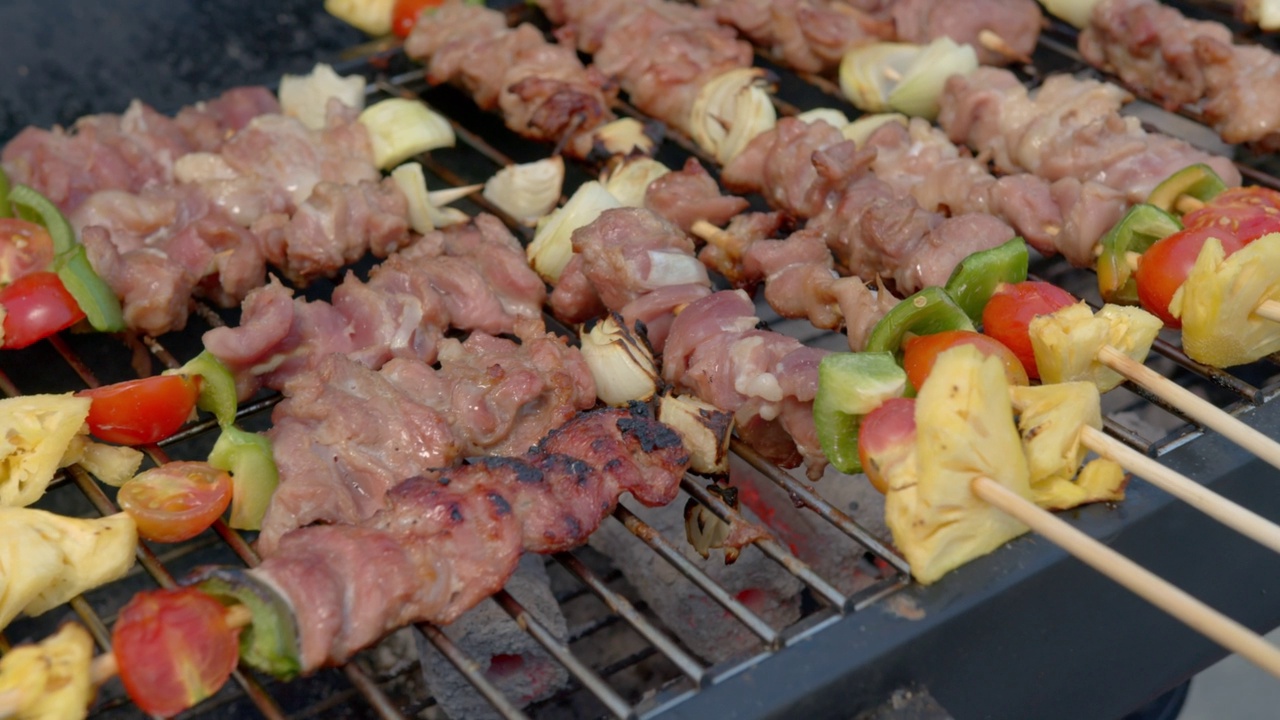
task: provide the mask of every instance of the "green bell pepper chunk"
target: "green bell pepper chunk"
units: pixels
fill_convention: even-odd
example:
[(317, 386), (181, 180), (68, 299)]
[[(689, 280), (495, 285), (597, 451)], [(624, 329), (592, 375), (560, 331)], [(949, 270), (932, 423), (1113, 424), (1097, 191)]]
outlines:
[(1139, 204), (1132, 207), (1121, 220), (1101, 239), (1101, 250), (1096, 265), (1096, 269), (1100, 294), (1105, 302), (1117, 304), (1135, 305), (1139, 304), (1133, 269), (1129, 259), (1132, 254), (1140, 255), (1156, 242), (1181, 230), (1182, 225), (1177, 218), (1158, 207), (1148, 204)]
[(237, 395), (234, 377), (228, 368), (206, 349), (179, 369), (165, 373), (201, 377), (201, 382), (197, 405), (200, 409), (213, 414), (221, 427), (225, 428), (234, 424), (237, 410)]
[(282, 680), (288, 680), (298, 675), (301, 669), (299, 635), (295, 616), (286, 600), (268, 584), (257, 579), (251, 571), (240, 568), (208, 567), (199, 569), (183, 584), (192, 585), (226, 605), (240, 604), (249, 609), (252, 617), (251, 623), (242, 629), (239, 638), (241, 659), (254, 668)]
[(839, 471), (848, 474), (862, 472), (862, 467), (858, 453), (858, 435), (862, 418), (888, 399), (903, 396), (907, 389), (907, 376), (890, 352), (862, 352), (858, 353), (835, 353), (824, 357), (819, 366), (819, 383), (813, 406), (813, 415), (821, 447), (829, 462)]
[(938, 287), (927, 287), (903, 300), (889, 311), (876, 325), (869, 334), (865, 349), (869, 352), (886, 352), (898, 354), (907, 334), (925, 335), (951, 330), (975, 330), (974, 325), (967, 314), (950, 296), (946, 291)]
[(1227, 189), (1225, 184), (1212, 168), (1205, 164), (1199, 163), (1182, 169), (1163, 181), (1152, 191), (1147, 200), (1147, 204), (1152, 205), (1168, 213), (1184, 214), (1177, 208), (1180, 197), (1189, 196), (1204, 203)]
[(13, 211), (9, 200), (10, 186), (10, 182), (8, 177), (2, 167), (0, 167), (0, 218), (9, 218), (13, 216)]
[(946, 292), (965, 313), (975, 325), (980, 323), (984, 308), (1000, 284), (1025, 282), (1028, 273), (1029, 255), (1025, 241), (1018, 236), (1004, 244), (971, 254), (956, 267), (945, 286)]
[(228, 471), (233, 478), (233, 491), (230, 516), (228, 522), (232, 528), (244, 530), (259, 530), (269, 502), (279, 481), (278, 470), (273, 458), (271, 441), (263, 435), (242, 430), (232, 425), (224, 426), (208, 458), (209, 464), (216, 468)]
[(54, 204), (35, 190), (24, 185), (17, 185), (8, 190), (8, 200), (22, 217), (42, 225), (51, 237), (55, 256), (52, 267), (68, 292), (72, 295), (94, 329), (103, 332), (118, 332), (125, 329), (121, 305), (115, 294), (94, 270), (88, 261), (84, 248), (77, 240), (70, 224)]

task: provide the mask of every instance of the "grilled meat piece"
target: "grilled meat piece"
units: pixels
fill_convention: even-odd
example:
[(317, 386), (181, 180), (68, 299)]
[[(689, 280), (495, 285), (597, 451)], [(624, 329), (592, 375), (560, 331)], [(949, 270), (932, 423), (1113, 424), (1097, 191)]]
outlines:
[(408, 56), (427, 63), (427, 81), (433, 84), (455, 83), (471, 94), (480, 108), (500, 107), (508, 128), (525, 137), (552, 142), (567, 141), (567, 147), (578, 157), (585, 157), (592, 148), (591, 132), (614, 118), (608, 106), (615, 91), (597, 69), (584, 67), (571, 48), (550, 44), (535, 27), (526, 24), (511, 30), (500, 12), (457, 0), (450, 0), (421, 18), (404, 44)]
[(287, 389), (288, 397), (275, 408), (270, 436), (281, 480), (264, 519), (258, 547), (264, 555), (274, 554), (281, 535), (314, 522), (361, 522), (384, 506), (386, 493), (397, 480), (451, 465), (457, 458), (471, 455), (520, 453), (577, 413), (596, 404), (594, 380), (579, 353), (553, 334), (529, 337), (521, 344), (475, 332), (464, 344), (450, 338), (442, 343), (439, 371), (418, 360), (397, 357), (375, 372), (340, 354), (325, 355), (312, 371), (295, 379)]
[[(972, 45), (983, 65), (1006, 65), (1030, 56), (1036, 46), (1043, 19), (1039, 6), (1034, 0), (895, 0), (891, 7), (896, 40), (924, 45), (942, 36), (951, 37), (956, 43)], [(994, 48), (984, 41), (985, 33), (998, 37), (1004, 44), (1004, 48)]]
[(810, 218), (819, 214), (852, 177), (861, 172), (865, 160), (858, 158), (849, 163), (815, 162), (815, 154), (841, 145), (843, 151), (853, 151), (853, 144), (845, 139), (837, 129), (823, 121), (808, 123), (792, 118), (779, 119), (775, 128), (755, 137), (740, 154), (724, 167), (721, 177), (725, 187), (735, 192), (760, 192), (772, 207), (799, 218)]
[(386, 507), (358, 525), (331, 525), (302, 528), (282, 537), (278, 551), (250, 573), (274, 586), (292, 604), (299, 629), (303, 671), (342, 661), (397, 627), (419, 620), (446, 624), (504, 585), (523, 550), (550, 553), (580, 546), (627, 491), (645, 505), (671, 502), (689, 459), (677, 433), (638, 410), (608, 409), (580, 415), (554, 431), (522, 457), (486, 458), (442, 473), (408, 479), (386, 494)]
[(834, 70), (848, 51), (863, 44), (894, 39), (894, 28), (892, 22), (873, 16), (842, 0), (699, 0), (698, 5), (714, 11), (717, 20), (735, 28), (757, 45), (768, 51), (773, 58), (800, 72), (823, 73)]
[(293, 299), (291, 291), (275, 282), (250, 292), (243, 305), (240, 326), (211, 329), (204, 337), (205, 346), (235, 373), (241, 398), (249, 397), (262, 386), (282, 390), (292, 378), (309, 370), (323, 355), (334, 352), (348, 354), (374, 369), (392, 357), (410, 357), (433, 363), (445, 328), (453, 327), (493, 334), (541, 332), (541, 309), (546, 287), (527, 265), (523, 249), (498, 219), (482, 214), (472, 222), (428, 234), (373, 269), (367, 283), (350, 274), (335, 290), (330, 302)]
[(738, 196), (722, 194), (719, 186), (696, 158), (690, 156), (681, 170), (666, 173), (649, 184), (645, 194), (645, 206), (667, 220), (675, 224), (686, 233), (690, 232), (694, 223), (700, 220), (719, 226), (749, 208), (749, 202)]

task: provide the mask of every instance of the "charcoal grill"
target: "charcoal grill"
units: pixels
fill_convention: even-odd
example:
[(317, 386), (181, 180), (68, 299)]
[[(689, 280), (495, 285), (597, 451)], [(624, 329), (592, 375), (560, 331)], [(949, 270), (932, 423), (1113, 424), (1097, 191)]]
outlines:
[[(1201, 670), (1223, 654), (1217, 647), (1036, 537), (1025, 537), (925, 588), (909, 583), (905, 563), (843, 508), (832, 505), (807, 484), (737, 447), (740, 459), (862, 549), (865, 569), (878, 579), (855, 593), (846, 593), (778, 542), (759, 542), (758, 549), (806, 586), (800, 621), (774, 629), (678, 552), (685, 539), (657, 533), (624, 507), (614, 517), (724, 607), (726, 625), (759, 638), (757, 653), (713, 666), (686, 650), (679, 637), (646, 607), (605, 558), (587, 549), (552, 557), (561, 605), (588, 604), (591, 612), (576, 612), (567, 641), (558, 641), (511, 596), (501, 592), (495, 599), (569, 670), (574, 680), (561, 694), (522, 710), (490, 684), (483, 669), (430, 624), (416, 627), (506, 717), (750, 718), (853, 717), (903, 688), (926, 689), (956, 718), (1117, 718)], [(1073, 524), (1257, 630), (1280, 626), (1280, 559), (1139, 480), (1121, 506), (1087, 508), (1068, 514)], [(239, 673), (217, 696), (189, 712), (191, 717), (433, 717), (435, 712), (412, 662), (384, 668), (364, 658), (289, 684)], [(174, 367), (198, 352), (200, 333), (214, 324), (237, 321), (237, 313), (200, 306), (186, 331), (156, 340), (65, 335), (23, 351), (0, 353), (0, 390), (7, 394), (66, 391)], [(1267, 517), (1280, 519), (1280, 473), (1212, 433), (1202, 433), (1129, 388), (1109, 396), (1108, 432)], [(393, 48), (363, 46), (344, 68), (367, 76), (371, 95), (416, 93), (451, 117), (460, 145), (425, 159), (432, 187), (482, 181), (501, 165), (544, 157), (550, 148), (522, 141), (451, 88), (426, 89), (421, 72)], [(78, 616), (104, 646), (116, 611), (136, 590), (169, 584), (198, 564), (257, 561), (246, 539), (221, 524), (181, 546), (141, 546), (138, 570), (43, 617), (14, 622), (0, 644), (44, 637), (62, 620)], [(321, 51), (296, 39), (278, 56), (262, 43), (283, 37), (257, 23), (229, 23), (214, 30), (250, 53), (215, 54), (203, 70), (227, 85), (258, 81), (357, 42), (356, 36), (320, 15), (319, 1), (281, 3), (307, 37), (320, 37)], [(1280, 403), (1267, 402), (1280, 390), (1274, 359), (1230, 373), (1200, 367), (1168, 342), (1158, 342), (1154, 362), (1270, 436), (1280, 437)], [(19, 123), (65, 121), (90, 110), (119, 111), (131, 95), (156, 100), (146, 89), (84, 95), (62, 104), (53, 116), (28, 114), (39, 103), (20, 93), (58, 79), (58, 61), (38, 57), (68, 50), (55, 41), (45, 47), (16, 45), (24, 57), (1, 56), (9, 65), (24, 64), (36, 77), (0, 103), (0, 139), (13, 135)], [(80, 515), (114, 512), (112, 495), (75, 467), (58, 479), (39, 507)], [(196, 71), (153, 66), (144, 47), (117, 62), (169, 83), (163, 111), (217, 91)], [(1025, 80), (1031, 84), (1048, 71), (1085, 71), (1074, 51), (1074, 32), (1056, 21), (1047, 31)], [(778, 76), (780, 113), (821, 105), (846, 107), (823, 83), (798, 76), (760, 60)], [(152, 459), (204, 457), (212, 443), (212, 421), (197, 423), (150, 452)], [(1032, 271), (1089, 297), (1089, 276), (1057, 262), (1040, 262)], [(99, 695), (94, 717), (140, 717), (113, 680)], [(265, 395), (241, 410), (241, 422), (252, 429), (265, 427), (276, 398)], [(625, 653), (584, 653), (581, 649), (616, 631), (634, 635)], [(683, 489), (723, 518), (733, 512), (691, 476)], [(697, 150), (687, 140), (670, 135), (658, 157), (673, 166)], [(1247, 157), (1243, 168), (1251, 181), (1280, 187), (1266, 158)], [(9, 17), (48, 21), (53, 8), (18, 2)], [(815, 333), (807, 324), (795, 332), (806, 341), (838, 349), (840, 339)], [(1189, 11), (1228, 20), (1222, 5), (1198, 1)], [(565, 192), (591, 176), (592, 168), (572, 167)], [(227, 2), (221, 13), (249, 12), (251, 3)], [(333, 285), (321, 281), (306, 294), (326, 298)], [(1156, 420), (1162, 432), (1132, 420), (1135, 412)], [(139, 13), (158, 12), (147, 0), (136, 0)], [(93, 77), (111, 77), (110, 69), (96, 68)], [(639, 114), (622, 103), (621, 114)]]

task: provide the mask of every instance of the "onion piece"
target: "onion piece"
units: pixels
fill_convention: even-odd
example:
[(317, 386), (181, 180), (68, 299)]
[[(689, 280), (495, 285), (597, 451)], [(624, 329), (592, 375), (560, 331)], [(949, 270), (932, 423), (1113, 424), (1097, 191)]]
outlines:
[(767, 89), (766, 72), (758, 68), (737, 68), (712, 79), (701, 88), (690, 112), (689, 125), (691, 137), (699, 146), (713, 155), (720, 164), (726, 164), (739, 154), (752, 139), (761, 133), (773, 128), (776, 123), (776, 112)]
[(614, 161), (601, 177), (604, 188), (625, 207), (643, 207), (647, 190), (650, 183), (672, 171), (668, 167), (658, 161), (646, 156), (633, 156)]
[(654, 131), (647, 125), (633, 118), (620, 118), (597, 128), (592, 135), (593, 149), (605, 157), (626, 156), (637, 153), (650, 156), (658, 146)]
[(729, 472), (729, 447), (734, 424), (733, 416), (693, 396), (663, 395), (659, 400), (658, 420), (674, 429), (681, 437), (690, 453), (692, 471), (704, 474), (723, 474)]
[(539, 221), (534, 238), (526, 250), (530, 264), (539, 275), (553, 285), (558, 282), (561, 273), (572, 257), (573, 249), (571, 238), (573, 231), (592, 222), (605, 210), (623, 206), (597, 181), (590, 181), (582, 185), (562, 207), (545, 216)]
[(1069, 23), (1078, 29), (1085, 29), (1089, 24), (1093, 9), (1101, 0), (1039, 0), (1049, 13)]
[(308, 75), (283, 75), (279, 88), (279, 101), (284, 114), (295, 117), (309, 128), (319, 130), (325, 128), (328, 102), (332, 97), (355, 110), (364, 110), (366, 80), (359, 76), (339, 76), (329, 64), (318, 63)]
[(598, 322), (590, 331), (583, 329), (580, 333), (581, 354), (595, 380), (598, 398), (610, 406), (620, 406), (632, 401), (648, 401), (658, 392), (659, 374), (649, 344), (625, 324), (616, 312)]
[(898, 111), (908, 115), (932, 119), (938, 113), (938, 99), (947, 78), (956, 74), (966, 75), (978, 67), (976, 52), (969, 45), (959, 45), (944, 35), (925, 46), (897, 43), (876, 43), (856, 48), (845, 55), (840, 66), (840, 85), (846, 96), (858, 108), (868, 112)]
[(539, 219), (554, 209), (560, 197), (566, 168), (562, 157), (555, 156), (530, 163), (510, 165), (500, 170), (484, 184), (483, 196), (499, 208), (526, 226), (535, 226)]
[(1280, 0), (1246, 0), (1243, 4), (1243, 16), (1246, 21), (1257, 24), (1263, 30), (1272, 31), (1280, 29)]
[(447, 120), (419, 101), (402, 98), (391, 98), (379, 102), (365, 109), (359, 116), (359, 121), (368, 129), (377, 166), (383, 169), (395, 167), (412, 156), (434, 149), (454, 146), (457, 138)]
[(901, 113), (877, 113), (863, 116), (841, 128), (841, 132), (844, 137), (859, 146), (863, 145), (877, 129), (890, 122), (897, 122), (906, 127), (909, 119)]
[(815, 108), (796, 115), (796, 119), (809, 124), (819, 121), (824, 121), (836, 128), (841, 130), (850, 124), (848, 117), (842, 112), (833, 108)]

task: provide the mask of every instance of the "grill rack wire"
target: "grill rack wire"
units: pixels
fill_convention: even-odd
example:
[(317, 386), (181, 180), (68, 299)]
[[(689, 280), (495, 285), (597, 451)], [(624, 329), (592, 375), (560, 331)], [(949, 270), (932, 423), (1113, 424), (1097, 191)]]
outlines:
[[(712, 667), (684, 648), (677, 637), (619, 582), (619, 574), (583, 550), (557, 554), (552, 559), (576, 584), (556, 596), (561, 605), (594, 596), (607, 613), (573, 628), (563, 642), (505, 590), (494, 596), (499, 605), (568, 670), (573, 679), (569, 689), (524, 711), (498, 690), (479, 665), (436, 627), (423, 622), (415, 627), (505, 718), (539, 717), (571, 694), (587, 695), (592, 714), (646, 719), (824, 628), (828, 624), (882, 600), (909, 583), (906, 563), (867, 529), (792, 474), (775, 467), (735, 440), (732, 451), (763, 477), (863, 548), (880, 579), (856, 593), (844, 594), (779, 542), (767, 539), (755, 545), (780, 568), (803, 582), (810, 600), (808, 612), (787, 628), (774, 628), (679, 552), (684, 538), (667, 538), (620, 504), (613, 518), (699, 587), (743, 629), (760, 639), (761, 653)], [(428, 714), (434, 701), (415, 686), (416, 663), (403, 663), (387, 672), (373, 672), (357, 661), (290, 684), (261, 679), (241, 668), (224, 690), (187, 713), (191, 717), (233, 715), (254, 708), (266, 718), (347, 717), (405, 718)], [(399, 50), (364, 47), (348, 69), (368, 76), (370, 96), (407, 95), (423, 98), (451, 119), (460, 148), (420, 158), (435, 182), (458, 186), (482, 180), (500, 167), (545, 156), (550, 148), (515, 138), (495, 117), (479, 112), (469, 100), (450, 88), (426, 88), (422, 70), (408, 63)], [(170, 370), (198, 351), (200, 331), (189, 329), (163, 341), (122, 337), (110, 346), (96, 337), (58, 336), (31, 349), (0, 355), (0, 392), (11, 397), (26, 392), (57, 392), (125, 379), (130, 368), (139, 375), (149, 374), (154, 364)], [(259, 560), (246, 538), (219, 521), (210, 532), (179, 546), (138, 545), (138, 566), (123, 580), (70, 601), (68, 610), (89, 629), (100, 649), (109, 649), (109, 627), (115, 612), (138, 588), (172, 586), (185, 568), (215, 560), (253, 565)], [(1233, 412), (1269, 400), (1280, 388), (1264, 379), (1274, 376), (1274, 357), (1236, 374), (1205, 367), (1187, 358), (1174, 342), (1163, 336), (1153, 349), (1178, 376)], [(112, 495), (75, 465), (60, 473), (41, 507), (79, 515), (116, 513)], [(801, 106), (835, 106), (855, 115), (830, 81), (797, 75), (759, 58), (780, 79), (776, 102), (780, 115), (796, 114)], [(1033, 68), (1025, 68), (1027, 82), (1034, 85), (1041, 69), (1098, 75), (1074, 52), (1074, 30), (1054, 19), (1042, 37)], [(608, 627), (625, 624), (646, 643), (641, 649), (597, 668), (585, 663), (571, 647)], [(204, 457), (212, 443), (213, 420), (206, 417), (145, 452), (157, 465), (175, 457)], [(1200, 431), (1184, 422), (1160, 438), (1149, 438), (1107, 413), (1105, 431), (1143, 452), (1156, 454), (1193, 439)], [(608, 682), (618, 674), (654, 659), (666, 664), (664, 675), (637, 700), (626, 697)], [(96, 718), (140, 716), (115, 681), (104, 687), (92, 712)], [(733, 521), (738, 514), (704, 486), (704, 480), (686, 475), (681, 488), (722, 519)], [(46, 636), (69, 613), (57, 611), (11, 625), (9, 637), (30, 640)], [(1182, 9), (1223, 21), (1254, 41), (1260, 36), (1230, 19), (1228, 6), (1213, 0), (1193, 0)], [(680, 134), (669, 131), (659, 158), (696, 156), (715, 174), (714, 162)], [(244, 426), (261, 430), (279, 395), (261, 396), (239, 410)], [(221, 311), (196, 303), (192, 327), (234, 322), (239, 311)], [(1239, 164), (1249, 181), (1280, 189), (1280, 179), (1258, 166), (1263, 159), (1253, 158)], [(481, 199), (474, 196), (461, 206), (498, 215), (526, 243), (532, 234)], [(1042, 276), (1056, 280), (1071, 272), (1059, 261), (1034, 266)], [(595, 168), (569, 167), (566, 189), (588, 179)], [(1128, 385), (1138, 403), (1149, 402), (1180, 418), (1176, 410)], [(304, 294), (327, 298), (331, 284), (321, 281)], [(621, 100), (617, 112), (646, 120), (645, 116)], [(548, 316), (548, 325), (572, 337), (572, 332)], [(0, 634), (0, 653), (8, 650), (10, 641)], [(1180, 113), (1198, 121), (1193, 109)]]

